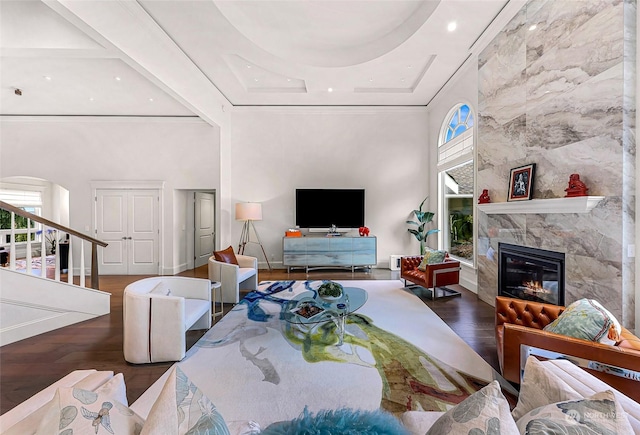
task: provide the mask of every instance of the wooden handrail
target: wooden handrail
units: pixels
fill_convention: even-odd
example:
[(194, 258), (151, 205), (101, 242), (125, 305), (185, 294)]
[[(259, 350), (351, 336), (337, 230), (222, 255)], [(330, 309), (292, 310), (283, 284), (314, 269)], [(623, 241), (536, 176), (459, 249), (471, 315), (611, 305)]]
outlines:
[[(67, 227), (21, 209), (5, 202), (0, 201), (0, 208), (12, 212), (16, 215), (38, 222), (44, 225), (74, 236), (80, 239), (91, 243), (91, 287), (94, 289), (99, 289), (98, 264), (97, 246), (105, 247), (109, 244), (102, 241), (91, 237)], [(81, 285), (84, 286), (84, 270), (81, 271)], [(44, 253), (40, 253), (43, 259), (42, 267), (44, 272), (45, 263), (44, 262)], [(56, 279), (59, 279), (58, 269), (56, 264)], [(72, 271), (69, 271), (69, 283), (72, 279)], [(44, 238), (42, 244), (44, 250)], [(69, 255), (73, 255), (70, 251)]]
[(108, 246), (108, 243), (96, 239), (47, 219), (31, 213), (14, 206), (0, 200), (0, 208), (13, 212), (18, 215), (46, 225), (46, 226), (51, 227), (95, 244), (102, 247)]

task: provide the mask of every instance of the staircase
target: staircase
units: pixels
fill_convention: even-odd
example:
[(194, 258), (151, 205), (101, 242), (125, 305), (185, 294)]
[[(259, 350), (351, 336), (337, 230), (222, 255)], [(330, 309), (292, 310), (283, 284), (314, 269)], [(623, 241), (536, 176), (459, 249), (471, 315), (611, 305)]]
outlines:
[[(106, 247), (106, 243), (1, 201), (0, 208), (11, 213), (11, 222), (9, 230), (0, 231), (2, 238), (0, 245), (5, 245), (8, 238), (8, 250), (0, 251), (0, 259), (3, 264), (0, 270), (0, 346), (79, 322), (110, 313), (110, 293), (98, 291), (99, 283), (97, 252), (98, 247)], [(85, 249), (85, 245), (90, 245), (90, 288), (87, 288)], [(17, 215), (27, 220), (26, 229), (17, 229), (15, 223)], [(16, 242), (16, 235), (26, 234), (26, 242)], [(24, 250), (25, 259), (16, 259), (16, 253)], [(55, 254), (47, 256), (46, 252), (55, 246)], [(74, 265), (76, 261), (78, 265), (78, 276), (74, 276)], [(68, 253), (68, 257), (61, 256), (61, 252)], [(60, 240), (64, 241), (65, 246), (61, 246)], [(33, 257), (34, 250), (39, 257)], [(63, 274), (65, 266), (68, 273)], [(34, 266), (41, 265), (39, 270)]]

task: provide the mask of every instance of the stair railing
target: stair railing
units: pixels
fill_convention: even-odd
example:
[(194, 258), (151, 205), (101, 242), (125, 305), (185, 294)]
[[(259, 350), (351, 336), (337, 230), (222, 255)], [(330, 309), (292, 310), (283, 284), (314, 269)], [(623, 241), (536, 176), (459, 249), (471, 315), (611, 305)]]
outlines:
[[(65, 235), (68, 239), (68, 247), (67, 282), (73, 285), (73, 263), (72, 246), (80, 242), (80, 249), (79, 282), (81, 287), (85, 287), (85, 255), (84, 250), (85, 242), (91, 243), (91, 265), (90, 276), (91, 280), (90, 287), (94, 289), (99, 289), (99, 281), (97, 251), (97, 247), (106, 247), (108, 244), (67, 227), (21, 209), (0, 200), (0, 208), (11, 212), (9, 264), (10, 270), (16, 270), (16, 230), (15, 217), (20, 216), (27, 219), (26, 238), (26, 274), (32, 274), (32, 234), (37, 233), (41, 235), (40, 241), (35, 243), (40, 245), (41, 271), (41, 277), (47, 278), (47, 239), (46, 235), (50, 234), (51, 240), (55, 242), (55, 272), (54, 279), (60, 282), (60, 238)], [(35, 231), (32, 227), (32, 221), (42, 224), (41, 230)]]

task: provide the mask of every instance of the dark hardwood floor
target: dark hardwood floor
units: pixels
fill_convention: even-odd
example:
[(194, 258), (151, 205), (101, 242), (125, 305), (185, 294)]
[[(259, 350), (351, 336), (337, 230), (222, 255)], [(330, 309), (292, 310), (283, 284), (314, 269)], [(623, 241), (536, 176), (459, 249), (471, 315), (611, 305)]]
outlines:
[[(144, 276), (100, 276), (100, 289), (111, 293), (111, 313), (107, 315), (4, 346), (0, 348), (0, 413), (4, 413), (75, 369), (86, 369), (111, 370), (115, 373), (123, 373), (127, 387), (127, 394), (130, 404), (134, 401), (171, 366), (171, 362), (139, 365), (128, 364), (122, 354), (123, 334), (122, 307), (122, 294), (126, 285)], [(462, 298), (424, 302), (447, 323), (456, 333), (498, 371), (498, 367), (494, 333), (494, 309), (489, 305), (477, 299), (475, 294), (457, 285), (456, 290), (462, 291)], [(362, 271), (314, 271), (307, 274), (298, 270), (289, 274), (284, 270), (259, 270), (259, 281), (291, 279), (332, 279), (337, 280), (398, 279), (398, 273), (387, 269), (372, 269), (370, 273)], [(207, 278), (207, 266), (180, 273), (180, 275)], [(191, 346), (203, 335), (204, 331), (192, 331), (187, 334), (187, 347)], [(225, 304), (225, 313), (231, 308), (231, 304)]]

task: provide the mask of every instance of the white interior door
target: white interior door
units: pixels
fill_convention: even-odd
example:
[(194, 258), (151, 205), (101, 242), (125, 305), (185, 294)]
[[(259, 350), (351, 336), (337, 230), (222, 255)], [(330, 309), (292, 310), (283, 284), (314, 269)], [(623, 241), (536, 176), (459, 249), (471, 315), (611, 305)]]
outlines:
[(157, 274), (159, 270), (159, 248), (158, 244), (159, 238), (159, 195), (157, 191), (149, 190), (135, 190), (129, 192), (128, 200), (129, 208), (128, 213), (129, 231), (127, 243), (128, 257), (128, 274)]
[(159, 255), (159, 192), (155, 190), (118, 190), (106, 189), (96, 191), (96, 232), (97, 238), (108, 243), (108, 246), (100, 250), (99, 261), (99, 272), (106, 275), (123, 274), (157, 274), (159, 269), (158, 261)]
[(214, 249), (215, 235), (215, 198), (213, 194), (207, 193), (195, 192), (195, 208), (194, 212), (195, 228), (194, 246), (195, 256), (194, 266), (199, 267), (206, 264)]
[(96, 236), (98, 239), (108, 243), (108, 246), (99, 250), (99, 273), (104, 274), (128, 274), (128, 262), (126, 245), (128, 233), (127, 224), (127, 203), (128, 201), (126, 191), (112, 190), (98, 190), (96, 196)]

